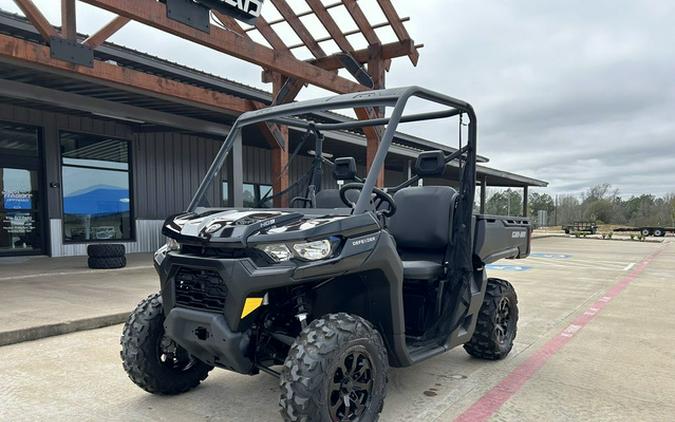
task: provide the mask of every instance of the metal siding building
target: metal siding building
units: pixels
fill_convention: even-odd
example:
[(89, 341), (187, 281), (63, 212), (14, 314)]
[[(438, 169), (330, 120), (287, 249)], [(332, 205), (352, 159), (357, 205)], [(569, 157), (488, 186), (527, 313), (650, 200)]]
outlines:
[[(87, 244), (105, 241), (125, 244), (128, 252), (150, 252), (165, 242), (159, 232), (166, 217), (184, 210), (216, 155), (235, 116), (101, 83), (2, 59), (0, 63), (0, 182), (3, 198), (0, 208), (0, 256), (23, 254), (43, 254), (53, 256), (85, 255)], [(97, 57), (127, 67), (269, 104), (271, 94), (111, 44), (107, 44), (96, 50)], [(271, 148), (255, 130), (244, 134), (241, 156), (244, 189), (253, 189), (258, 196), (273, 183)], [(399, 133), (386, 163), (385, 182), (389, 187), (407, 179), (412, 161), (420, 151), (438, 149), (453, 151), (450, 147)], [(366, 139), (358, 133), (328, 133), (324, 150), (335, 156), (353, 156), (359, 164), (358, 173), (365, 176)], [(546, 186), (545, 182), (479, 165), (479, 180), (483, 186)], [(0, 33), (35, 40), (37, 31), (22, 18), (0, 12)], [(289, 168), (291, 184), (309, 170), (313, 159), (305, 146)], [(428, 184), (454, 185), (457, 173), (450, 166), (447, 178), (424, 181)], [(289, 151), (300, 143), (300, 133), (290, 130)], [(339, 121), (347, 118), (322, 112), (317, 119)], [(325, 169), (323, 188), (335, 187), (335, 182)], [(228, 180), (231, 162), (223, 170), (223, 181)]]

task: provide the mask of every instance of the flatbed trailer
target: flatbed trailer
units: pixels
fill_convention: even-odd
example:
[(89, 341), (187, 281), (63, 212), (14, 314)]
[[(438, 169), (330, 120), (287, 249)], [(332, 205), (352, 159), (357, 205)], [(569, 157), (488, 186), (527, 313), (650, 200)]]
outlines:
[(639, 227), (623, 227), (617, 228), (612, 231), (617, 232), (638, 232), (644, 236), (664, 237), (668, 233), (675, 233), (675, 227), (651, 226), (643, 226)]
[(599, 227), (595, 223), (591, 222), (575, 222), (573, 223), (562, 226), (562, 230), (567, 234), (580, 233), (584, 232), (592, 234), (596, 233)]

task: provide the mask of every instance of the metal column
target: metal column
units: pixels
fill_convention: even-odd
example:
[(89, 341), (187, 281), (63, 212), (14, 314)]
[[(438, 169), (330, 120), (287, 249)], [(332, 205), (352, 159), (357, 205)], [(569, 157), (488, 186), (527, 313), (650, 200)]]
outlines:
[(480, 207), (480, 213), (483, 214), (485, 213), (486, 205), (486, 195), (487, 183), (487, 179), (488, 178), (484, 177), (481, 180), (481, 186)]
[(523, 217), (527, 217), (528, 215), (528, 204), (529, 200), (528, 195), (528, 186), (524, 186), (523, 191)]

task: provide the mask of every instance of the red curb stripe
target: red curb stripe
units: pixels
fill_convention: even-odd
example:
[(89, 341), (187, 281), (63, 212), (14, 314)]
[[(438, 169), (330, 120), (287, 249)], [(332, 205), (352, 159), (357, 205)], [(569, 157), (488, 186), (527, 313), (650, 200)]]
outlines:
[(507, 375), (502, 381), (491, 389), (455, 419), (455, 422), (480, 422), (488, 420), (507, 401), (555, 354), (566, 344), (585, 326), (596, 317), (603, 308), (616, 297), (642, 273), (655, 257), (663, 251), (663, 248), (641, 261), (626, 277), (620, 280), (582, 314), (578, 317), (559, 334), (550, 340), (524, 362)]

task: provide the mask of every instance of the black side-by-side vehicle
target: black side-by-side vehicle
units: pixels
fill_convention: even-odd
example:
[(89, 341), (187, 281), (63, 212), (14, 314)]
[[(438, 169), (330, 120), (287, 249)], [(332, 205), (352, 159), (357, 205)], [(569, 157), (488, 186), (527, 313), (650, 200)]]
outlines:
[[(473, 357), (500, 360), (510, 352), (516, 333), (518, 313), (516, 292), (508, 281), (487, 277), (486, 265), (503, 258), (514, 259), (529, 256), (531, 225), (523, 218), (476, 215), (473, 210), (476, 181), (477, 118), (469, 103), (417, 87), (411, 87), (350, 94), (278, 106), (243, 114), (235, 124), (186, 212), (166, 220), (162, 233), (170, 240), (154, 256), (162, 291), (141, 302), (124, 327), (121, 343), (124, 368), (137, 385), (154, 394), (178, 394), (196, 387), (214, 367), (252, 375), (264, 372), (280, 377), (282, 419), (289, 421), (376, 421), (384, 403), (388, 368), (409, 366), (462, 345)], [(386, 127), (366, 180), (357, 179), (354, 158), (336, 159), (334, 170), (345, 183), (339, 190), (321, 190), (320, 171), (314, 172), (302, 197), (292, 202), (304, 208), (266, 209), (234, 209), (222, 207), (222, 166), (242, 128), (267, 121), (303, 130), (320, 145), (323, 132), (344, 130), (357, 131), (369, 126)], [(375, 187), (399, 124), (452, 118), (468, 124), (465, 144), (449, 155), (437, 150), (419, 153), (411, 180), (387, 189)], [(388, 117), (342, 123), (311, 121), (314, 112), (361, 107), (386, 108)], [(451, 165), (459, 172), (459, 190), (444, 186), (417, 186), (420, 179), (439, 176)], [(404, 114), (411, 98), (433, 105), (437, 110), (413, 114)]]

